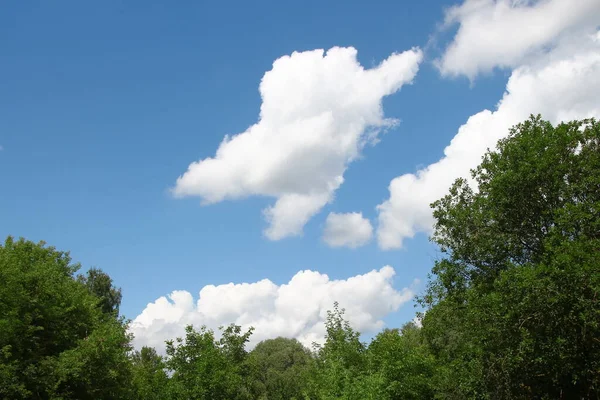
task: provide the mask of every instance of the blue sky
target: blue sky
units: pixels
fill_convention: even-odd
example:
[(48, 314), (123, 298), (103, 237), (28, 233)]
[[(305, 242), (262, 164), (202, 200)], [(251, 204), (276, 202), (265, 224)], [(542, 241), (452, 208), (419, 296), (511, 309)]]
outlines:
[[(342, 280), (390, 265), (395, 269), (394, 288), (399, 290), (421, 280), (413, 291), (421, 291), (438, 252), (418, 228), (415, 238), (405, 238), (401, 248), (385, 249), (377, 245), (378, 205), (390, 198), (389, 183), (396, 176), (413, 173), (441, 159), (445, 148), (470, 117), (486, 109), (493, 111), (504, 94), (509, 77), (522, 67), (545, 68), (527, 58), (551, 44), (558, 46), (565, 27), (554, 28), (544, 41), (480, 63), (475, 76), (472, 68), (436, 67), (453, 42), (463, 45), (456, 29), (477, 28), (478, 18), (457, 11), (453, 26), (439, 30), (450, 5), (461, 6), (458, 1), (400, 2), (383, 1), (367, 2), (178, 2), (61, 2), (5, 2), (0, 18), (0, 172), (0, 234), (41, 240), (67, 251), (86, 268), (96, 265), (109, 273), (123, 290), (122, 313), (133, 320), (150, 303), (174, 290), (186, 290), (196, 297), (203, 286), (271, 280), (276, 286), (286, 283), (299, 271), (308, 269)], [(414, 80), (383, 100), (384, 115), (402, 121), (380, 137), (379, 144), (364, 147), (358, 160), (348, 163), (343, 182), (330, 202), (305, 224), (301, 235), (271, 241), (262, 233), (267, 225), (260, 211), (275, 202), (272, 197), (255, 195), (200, 207), (200, 197), (175, 198), (170, 190), (192, 162), (212, 157), (226, 134), (236, 135), (258, 121), (261, 99), (258, 89), (262, 78), (280, 56), (316, 49), (326, 49), (353, 46), (358, 52), (358, 62), (368, 70), (392, 55), (418, 46), (424, 55)], [(321, 238), (328, 213), (359, 212), (373, 224), (374, 238), (359, 248), (330, 248)], [(415, 310), (409, 302), (380, 317), (393, 327), (413, 318)], [(573, 110), (568, 104), (558, 111), (541, 104), (523, 112), (547, 111), (551, 118), (559, 119), (561, 110)], [(597, 112), (596, 102), (570, 116)], [(549, 12), (540, 6), (532, 11)], [(565, 3), (555, 0), (540, 3)]]

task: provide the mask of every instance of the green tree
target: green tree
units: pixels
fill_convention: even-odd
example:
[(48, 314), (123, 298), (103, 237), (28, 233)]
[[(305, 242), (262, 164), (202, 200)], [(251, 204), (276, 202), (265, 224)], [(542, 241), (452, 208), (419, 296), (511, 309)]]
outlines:
[(114, 287), (113, 282), (111, 277), (100, 269), (96, 268), (90, 268), (85, 275), (80, 275), (76, 278), (87, 287), (89, 291), (99, 299), (99, 305), (104, 313), (118, 315), (120, 303), (121, 303), (122, 297), (121, 289)]
[(333, 311), (327, 311), (325, 343), (321, 345), (315, 344), (316, 362), (312, 374), (311, 397), (318, 399), (361, 399), (372, 398), (368, 393), (371, 385), (367, 371), (366, 346), (360, 340), (360, 333), (352, 329), (348, 321), (344, 319), (345, 310), (339, 308), (339, 304), (335, 301)]
[(407, 324), (401, 329), (387, 329), (381, 332), (373, 339), (368, 348), (368, 354), (371, 374), (379, 375), (378, 381), (380, 386), (380, 399), (432, 399), (434, 395), (434, 387), (432, 383), (436, 371), (435, 360), (422, 339), (420, 329), (412, 322)]
[(131, 361), (129, 357), (131, 337), (126, 332), (122, 323), (115, 319), (107, 318), (74, 348), (62, 352), (54, 365), (55, 370), (53, 376), (54, 382), (51, 391), (51, 398), (62, 399), (94, 400), (99, 399), (131, 399), (134, 392), (131, 386), (132, 376)]
[(163, 400), (169, 398), (168, 390), (169, 380), (166, 371), (166, 367), (163, 358), (158, 354), (154, 348), (150, 347), (142, 347), (140, 351), (136, 351), (132, 354), (133, 374), (132, 383), (138, 400)]
[(231, 325), (222, 330), (222, 338), (217, 341), (213, 331), (202, 326), (198, 332), (191, 326), (186, 327), (186, 338), (178, 338), (174, 341), (167, 341), (167, 352), (166, 366), (173, 374), (170, 380), (171, 394), (174, 398), (202, 400), (249, 399), (250, 395), (245, 383), (246, 369), (245, 362), (247, 355), (245, 348), (253, 329), (242, 334), (240, 326)]
[(129, 337), (126, 333), (126, 326), (115, 318), (106, 316), (98, 306), (97, 298), (90, 293), (87, 288), (73, 277), (80, 265), (72, 264), (68, 253), (47, 246), (42, 242), (37, 244), (23, 239), (16, 241), (9, 236), (0, 250), (0, 375), (0, 398), (21, 399), (75, 398), (79, 399), (128, 398), (128, 365)]
[(247, 361), (250, 373), (249, 382), (254, 399), (284, 400), (302, 399), (305, 391), (306, 381), (312, 362), (312, 356), (309, 350), (296, 340), (279, 337), (281, 338), (271, 339), (260, 342), (250, 353)]
[(436, 223), (433, 239), (447, 256), (432, 269), (435, 277), (422, 301), (430, 307), (423, 322), (423, 332), (443, 368), (438, 380), (440, 393), (447, 398), (484, 398), (505, 399), (532, 398), (597, 398), (600, 394), (600, 306), (597, 298), (600, 287), (600, 124), (594, 120), (575, 121), (554, 126), (537, 116), (514, 127), (506, 139), (500, 140), (496, 151), (489, 151), (472, 174), (477, 191), (463, 179), (457, 180), (447, 196), (433, 204)]

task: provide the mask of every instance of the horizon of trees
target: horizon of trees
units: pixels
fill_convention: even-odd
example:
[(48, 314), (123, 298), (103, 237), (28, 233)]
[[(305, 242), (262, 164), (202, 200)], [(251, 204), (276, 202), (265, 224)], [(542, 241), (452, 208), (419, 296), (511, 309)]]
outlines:
[(464, 178), (457, 179), (446, 196), (431, 204), (436, 222), (431, 240), (439, 246), (443, 256), (434, 263), (426, 292), (417, 300), (424, 309), (421, 328), (410, 322), (401, 327), (384, 329), (366, 344), (345, 318), (343, 308), (335, 302), (327, 315), (325, 344), (308, 349), (295, 339), (277, 338), (262, 341), (250, 352), (246, 347), (253, 330), (230, 324), (216, 333), (208, 328), (188, 326), (183, 337), (167, 341), (165, 357), (149, 346), (133, 350), (127, 320), (118, 314), (122, 295), (109, 276), (97, 267), (77, 275), (80, 265), (72, 263), (68, 253), (39, 243), (8, 237), (0, 248), (0, 398), (13, 399), (297, 399), (600, 399), (600, 124), (594, 118), (555, 125), (534, 116), (510, 129), (509, 135), (485, 154), (480, 165), (472, 171), (473, 186)]

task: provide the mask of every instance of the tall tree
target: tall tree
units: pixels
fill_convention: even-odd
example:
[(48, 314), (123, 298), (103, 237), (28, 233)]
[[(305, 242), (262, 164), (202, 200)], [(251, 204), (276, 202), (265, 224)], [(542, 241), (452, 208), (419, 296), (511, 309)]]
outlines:
[(439, 386), (447, 398), (597, 398), (600, 394), (600, 305), (598, 299), (600, 288), (600, 124), (593, 119), (553, 125), (537, 116), (514, 127), (507, 138), (498, 143), (497, 150), (489, 151), (472, 174), (477, 190), (464, 179), (457, 180), (447, 196), (433, 204), (437, 221), (433, 238), (447, 256), (432, 269), (435, 276), (423, 301), (431, 308), (425, 317), (423, 331), (432, 349), (446, 367)]
[(128, 398), (129, 365), (127, 356), (130, 338), (126, 333), (126, 326), (114, 318), (106, 316), (97, 306), (97, 298), (82, 284), (73, 277), (80, 265), (71, 263), (69, 254), (47, 246), (42, 242), (37, 244), (23, 239), (16, 241), (9, 237), (0, 248), (0, 365), (0, 398), (19, 399), (75, 398), (79, 399)]
[(118, 315), (120, 305), (122, 298), (121, 289), (114, 286), (111, 277), (100, 269), (96, 268), (90, 268), (85, 275), (79, 275), (78, 280), (86, 286), (91, 293), (95, 295), (98, 299), (99, 306), (104, 313)]
[(325, 399), (365, 399), (369, 384), (367, 378), (366, 345), (360, 341), (360, 332), (355, 331), (344, 317), (345, 310), (339, 308), (339, 304), (335, 301), (333, 310), (327, 312), (327, 317), (325, 323), (326, 332), (324, 345), (315, 344), (316, 362), (312, 378), (312, 398)]

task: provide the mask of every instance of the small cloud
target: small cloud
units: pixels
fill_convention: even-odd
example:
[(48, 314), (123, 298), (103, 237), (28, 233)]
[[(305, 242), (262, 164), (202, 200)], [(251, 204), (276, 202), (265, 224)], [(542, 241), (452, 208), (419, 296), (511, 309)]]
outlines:
[(368, 243), (372, 237), (373, 233), (373, 229), (369, 220), (363, 217), (362, 213), (353, 212), (355, 213), (330, 213), (325, 222), (325, 226), (323, 236), (323, 241), (331, 247), (345, 247), (356, 248), (364, 245)]
[(422, 317), (418, 315), (414, 317), (412, 321), (418, 328), (422, 328)]

